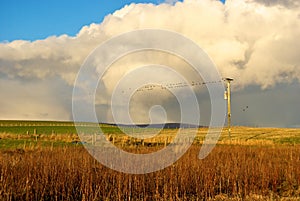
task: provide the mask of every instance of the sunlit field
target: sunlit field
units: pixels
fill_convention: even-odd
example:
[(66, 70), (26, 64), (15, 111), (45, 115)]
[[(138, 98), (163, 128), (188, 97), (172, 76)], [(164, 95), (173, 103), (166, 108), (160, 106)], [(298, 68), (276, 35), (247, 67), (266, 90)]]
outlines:
[[(250, 200), (300, 200), (300, 129), (260, 128), (233, 127), (230, 139), (225, 128), (222, 133), (217, 145), (207, 158), (201, 160), (197, 158), (208, 128), (199, 128), (197, 135), (191, 147), (183, 157), (171, 166), (157, 172), (141, 175), (133, 175), (116, 172), (102, 165), (89, 155), (82, 145), (73, 124), (68, 122), (34, 122), (0, 121), (0, 200)], [(171, 143), (178, 129), (162, 129), (157, 136), (144, 140), (136, 139), (125, 135), (118, 128), (108, 125), (100, 125), (108, 140), (116, 146), (129, 152), (140, 153), (147, 153), (161, 149)], [(128, 128), (123, 129), (128, 132), (145, 134), (159, 131), (155, 129)], [(88, 125), (81, 125), (86, 127), (87, 133), (89, 130)], [(185, 128), (185, 132), (189, 132), (189, 128)]]

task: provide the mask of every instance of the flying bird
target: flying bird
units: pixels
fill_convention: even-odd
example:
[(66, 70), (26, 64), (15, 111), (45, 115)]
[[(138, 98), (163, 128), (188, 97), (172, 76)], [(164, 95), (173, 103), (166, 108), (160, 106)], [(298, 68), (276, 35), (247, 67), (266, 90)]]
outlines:
[(245, 113), (246, 109), (250, 108), (247, 106), (241, 110), (243, 110)]

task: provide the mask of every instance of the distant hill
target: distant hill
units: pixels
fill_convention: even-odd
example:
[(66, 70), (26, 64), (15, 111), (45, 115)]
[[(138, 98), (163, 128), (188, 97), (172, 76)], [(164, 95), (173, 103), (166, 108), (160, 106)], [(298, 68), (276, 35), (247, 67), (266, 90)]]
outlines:
[(143, 128), (147, 127), (152, 128), (166, 128), (170, 129), (185, 128), (202, 128), (207, 126), (201, 126), (189, 124), (184, 123), (184, 124), (179, 123), (175, 123), (157, 124), (138, 124), (134, 125), (128, 124), (116, 124), (104, 123), (100, 123), (103, 124), (114, 126), (125, 127), (138, 127)]

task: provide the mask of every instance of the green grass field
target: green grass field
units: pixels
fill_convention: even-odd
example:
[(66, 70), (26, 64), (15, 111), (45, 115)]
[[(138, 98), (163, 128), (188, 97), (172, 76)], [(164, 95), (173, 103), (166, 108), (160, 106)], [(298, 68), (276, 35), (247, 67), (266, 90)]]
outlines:
[[(80, 141), (75, 126), (73, 122), (58, 122), (36, 121), (0, 121), (0, 148), (21, 148), (41, 146), (62, 146), (74, 144), (74, 141)], [(262, 145), (273, 145), (280, 144), (291, 145), (300, 144), (300, 129), (274, 128), (261, 128), (239, 127), (232, 127), (231, 138), (229, 138), (226, 128), (223, 129), (218, 144)], [(178, 131), (178, 129), (166, 129), (160, 130), (152, 128), (142, 129), (144, 128), (121, 128), (121, 131), (119, 127), (103, 124), (99, 124), (102, 131), (108, 139), (117, 145), (131, 144), (132, 145), (140, 144), (141, 140), (136, 139), (132, 137), (128, 137), (127, 134), (143, 135), (159, 133), (154, 137), (143, 140), (147, 144), (164, 144), (166, 145), (172, 142)], [(95, 129), (95, 125), (83, 123), (79, 124), (80, 130), (87, 134), (94, 134), (98, 135), (101, 133), (100, 129)], [(209, 129), (206, 128), (199, 128), (194, 143), (202, 144)], [(193, 129), (184, 129), (184, 132), (192, 132)], [(132, 143), (127, 143), (131, 141)]]

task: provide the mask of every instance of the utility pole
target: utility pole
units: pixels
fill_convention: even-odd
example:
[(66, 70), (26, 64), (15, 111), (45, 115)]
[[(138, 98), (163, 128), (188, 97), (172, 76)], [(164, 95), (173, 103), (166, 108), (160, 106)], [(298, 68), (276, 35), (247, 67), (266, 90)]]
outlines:
[(227, 83), (227, 88), (225, 94), (225, 99), (227, 99), (227, 117), (228, 129), (228, 133), (230, 140), (231, 138), (231, 87), (230, 85), (233, 80), (232, 78), (226, 78), (224, 79)]

